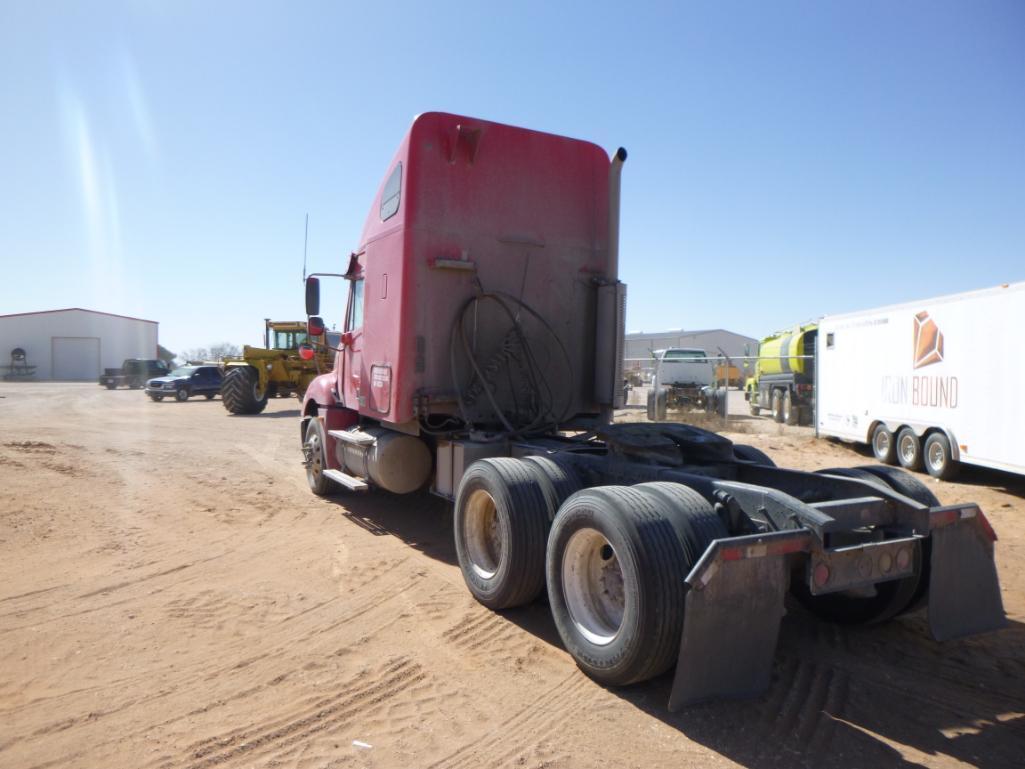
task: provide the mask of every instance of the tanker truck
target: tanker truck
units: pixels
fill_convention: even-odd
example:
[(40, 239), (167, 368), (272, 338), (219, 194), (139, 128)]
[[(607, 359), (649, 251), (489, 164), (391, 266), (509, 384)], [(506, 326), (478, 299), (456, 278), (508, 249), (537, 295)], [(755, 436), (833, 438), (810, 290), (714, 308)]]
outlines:
[(818, 329), (817, 323), (809, 323), (770, 335), (761, 341), (755, 368), (755, 375), (746, 381), (745, 394), (751, 414), (757, 417), (762, 410), (770, 410), (773, 420), (791, 425), (801, 425), (812, 424), (814, 418), (815, 372), (814, 354)]
[(545, 592), (560, 639), (585, 675), (613, 687), (644, 681), (675, 667), (669, 709), (706, 699), (757, 694), (767, 688), (787, 594), (827, 621), (875, 624), (924, 606), (931, 635), (940, 640), (1001, 628), (1005, 621), (994, 558), (994, 533), (977, 504), (942, 506), (925, 486), (897, 468), (882, 466), (802, 472), (778, 467), (760, 450), (685, 424), (612, 422), (621, 400), (625, 287), (619, 278), (619, 192), (625, 149), (609, 155), (596, 144), (463, 116), (430, 112), (416, 117), (391, 161), (369, 211), (358, 245), (337, 274), (313, 274), (305, 285), (311, 338), (325, 328), (320, 313), (320, 281), (334, 277), (347, 282), (344, 328), (333, 369), (310, 382), (297, 425), (309, 487), (314, 494), (431, 492), (452, 501), (455, 550), (467, 590), (495, 612), (532, 602)]

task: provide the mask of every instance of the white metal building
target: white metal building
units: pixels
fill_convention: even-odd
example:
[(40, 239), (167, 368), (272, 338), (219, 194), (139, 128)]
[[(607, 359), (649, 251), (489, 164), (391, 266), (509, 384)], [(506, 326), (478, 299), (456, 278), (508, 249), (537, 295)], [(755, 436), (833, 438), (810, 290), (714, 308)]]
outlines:
[(25, 352), (24, 366), (34, 367), (32, 380), (96, 381), (105, 368), (118, 368), (126, 358), (152, 359), (157, 357), (158, 323), (154, 321), (76, 308), (40, 312), (0, 315), (0, 372), (8, 373), (13, 351), (19, 348)]
[[(673, 347), (696, 348), (704, 349), (710, 357), (720, 355), (720, 349), (732, 358), (741, 358), (747, 355), (757, 355), (758, 340), (723, 329), (679, 330), (645, 333), (626, 333), (624, 346), (625, 370), (630, 371), (644, 371), (652, 369), (651, 351)], [(748, 366), (738, 360), (735, 364), (748, 375)]]

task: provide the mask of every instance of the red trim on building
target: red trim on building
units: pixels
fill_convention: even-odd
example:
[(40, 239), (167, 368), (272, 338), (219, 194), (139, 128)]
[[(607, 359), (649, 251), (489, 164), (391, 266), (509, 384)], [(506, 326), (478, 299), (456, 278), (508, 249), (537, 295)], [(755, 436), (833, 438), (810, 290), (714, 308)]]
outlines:
[(75, 308), (66, 308), (53, 310), (19, 313), (0, 315), (0, 319), (4, 318), (35, 315), (49, 314), (73, 311), (79, 311), (94, 314), (126, 319), (160, 325), (157, 321), (150, 320), (129, 316), (74, 307)]

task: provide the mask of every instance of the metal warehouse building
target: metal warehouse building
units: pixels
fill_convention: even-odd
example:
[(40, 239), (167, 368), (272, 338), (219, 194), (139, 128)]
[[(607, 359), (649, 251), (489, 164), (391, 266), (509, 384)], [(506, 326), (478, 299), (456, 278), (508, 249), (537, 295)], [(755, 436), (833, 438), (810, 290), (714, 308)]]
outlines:
[(15, 350), (24, 350), (24, 365), (30, 367), (34, 380), (96, 381), (105, 368), (118, 368), (126, 358), (157, 358), (158, 322), (78, 308), (69, 308), (40, 312), (0, 315), (0, 371), (9, 372)]
[[(720, 354), (720, 349), (732, 358), (742, 358), (747, 355), (757, 355), (758, 340), (723, 329), (680, 330), (646, 333), (626, 333), (624, 347), (625, 369), (629, 371), (650, 370), (653, 366), (650, 361), (654, 350), (676, 347), (704, 349), (709, 356), (716, 356)], [(738, 360), (735, 364), (748, 375), (750, 367)]]

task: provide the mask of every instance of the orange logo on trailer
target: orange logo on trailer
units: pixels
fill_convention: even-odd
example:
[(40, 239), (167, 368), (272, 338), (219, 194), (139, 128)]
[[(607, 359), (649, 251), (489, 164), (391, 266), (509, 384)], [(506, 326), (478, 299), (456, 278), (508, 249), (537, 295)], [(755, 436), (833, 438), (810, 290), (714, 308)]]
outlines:
[(942, 361), (944, 353), (944, 336), (926, 310), (915, 315), (914, 322), (914, 370)]

